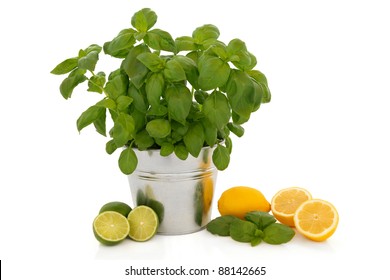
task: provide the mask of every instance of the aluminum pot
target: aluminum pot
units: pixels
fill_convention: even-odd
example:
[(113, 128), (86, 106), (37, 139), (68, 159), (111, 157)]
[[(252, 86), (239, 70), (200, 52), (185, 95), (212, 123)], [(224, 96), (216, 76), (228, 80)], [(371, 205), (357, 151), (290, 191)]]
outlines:
[(158, 234), (174, 235), (192, 233), (200, 230), (204, 228), (210, 220), (214, 190), (216, 184), (217, 174), (217, 170), (212, 161), (212, 156), (213, 148), (209, 147), (204, 147), (197, 158), (190, 155), (184, 161), (178, 158), (173, 154), (166, 157), (160, 155), (160, 150), (150, 150), (142, 151), (134, 149), (138, 159), (138, 164), (136, 170), (128, 177), (134, 205), (147, 205), (154, 209), (159, 217), (160, 223)]

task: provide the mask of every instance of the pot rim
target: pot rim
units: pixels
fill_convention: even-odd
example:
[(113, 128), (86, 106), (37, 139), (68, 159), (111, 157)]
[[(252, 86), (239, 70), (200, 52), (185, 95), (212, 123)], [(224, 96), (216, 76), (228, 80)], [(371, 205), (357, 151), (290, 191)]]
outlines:
[[(152, 152), (159, 151), (162, 149), (160, 148), (150, 148), (141, 150), (137, 147), (130, 147), (134, 150), (136, 150), (140, 152)], [(208, 146), (210, 145), (204, 146), (200, 149), (202, 150), (207, 149), (214, 149), (217, 144), (212, 145), (214, 146)], [(220, 144), (224, 142), (225, 141), (222, 141), (218, 142), (218, 144)], [(126, 148), (128, 147), (127, 145)]]
[(153, 149), (141, 150), (133, 148), (138, 160), (138, 163), (136, 168), (131, 176), (134, 174), (136, 176), (148, 176), (151, 174), (165, 174), (168, 176), (172, 176), (172, 174), (185, 174), (194, 172), (197, 173), (204, 173), (216, 169), (212, 159), (212, 155), (212, 154), (215, 147), (206, 146), (202, 148), (198, 156), (194, 157), (190, 153), (185, 160), (180, 159), (175, 153), (165, 156), (160, 155), (160, 149)]

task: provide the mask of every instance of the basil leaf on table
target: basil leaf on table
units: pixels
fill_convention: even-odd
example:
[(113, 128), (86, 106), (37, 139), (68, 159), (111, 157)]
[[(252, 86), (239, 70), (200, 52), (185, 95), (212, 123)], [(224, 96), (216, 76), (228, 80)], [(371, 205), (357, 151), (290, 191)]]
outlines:
[(215, 234), (221, 236), (230, 236), (230, 226), (232, 222), (238, 220), (238, 218), (233, 216), (228, 215), (226, 216), (221, 216), (216, 218), (208, 223), (207, 228), (207, 229), (210, 233)]
[(266, 227), (263, 232), (264, 234), (263, 240), (267, 243), (276, 245), (279, 244), (285, 243), (289, 241), (294, 237), (295, 233), (293, 229), (288, 226), (282, 224), (276, 223), (275, 223)]
[(276, 220), (273, 216), (268, 213), (259, 211), (253, 211), (246, 214), (245, 217), (246, 220), (251, 222), (255, 224), (259, 229), (263, 230), (270, 225), (276, 222)]
[(239, 219), (234, 221), (233, 221), (230, 226), (230, 236), (235, 240), (241, 242), (250, 242), (256, 237), (255, 234), (257, 229), (255, 224), (251, 223), (252, 222), (244, 221)]

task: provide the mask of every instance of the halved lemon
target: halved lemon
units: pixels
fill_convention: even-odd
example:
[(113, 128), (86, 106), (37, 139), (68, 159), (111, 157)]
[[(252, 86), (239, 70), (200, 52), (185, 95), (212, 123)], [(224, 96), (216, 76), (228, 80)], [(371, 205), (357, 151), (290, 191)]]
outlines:
[(300, 205), (296, 211), (294, 217), (294, 221), (296, 229), (303, 235), (308, 238), (314, 241), (323, 241), (329, 238), (336, 230), (339, 220), (339, 216), (337, 211), (335, 207), (329, 202), (324, 200), (318, 199), (313, 199), (305, 202)]
[(294, 226), (294, 216), (295, 212), (300, 205), (304, 202), (311, 199), (312, 196), (306, 189), (298, 187), (289, 187), (291, 188), (286, 188), (279, 191), (274, 195), (271, 201), (271, 210), (275, 218), (280, 222), (286, 225), (290, 226)]

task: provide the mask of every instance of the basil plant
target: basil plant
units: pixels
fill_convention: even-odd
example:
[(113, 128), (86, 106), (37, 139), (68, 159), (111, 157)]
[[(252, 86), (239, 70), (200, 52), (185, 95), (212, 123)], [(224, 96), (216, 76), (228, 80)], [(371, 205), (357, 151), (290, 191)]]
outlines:
[[(197, 157), (204, 146), (215, 147), (212, 157), (215, 166), (220, 170), (224, 170), (229, 164), (232, 147), (230, 132), (240, 137), (245, 133), (242, 125), (249, 120), (251, 114), (259, 109), (261, 103), (268, 103), (271, 97), (266, 78), (263, 73), (254, 69), (257, 62), (256, 57), (248, 51), (245, 43), (239, 39), (233, 39), (227, 44), (218, 40), (220, 33), (216, 26), (209, 24), (196, 28), (190, 36), (182, 36), (175, 39), (166, 31), (154, 27), (157, 20), (157, 14), (147, 7), (134, 14), (131, 20), (132, 27), (121, 30), (116, 37), (100, 46), (95, 43), (79, 51), (77, 56), (65, 60), (56, 66), (50, 73), (57, 75), (68, 74), (60, 85), (60, 93), (66, 99), (70, 98), (75, 88), (82, 83), (87, 84), (87, 91), (102, 94), (102, 99), (85, 110), (77, 120), (77, 127), (79, 131), (92, 124), (100, 134), (110, 138), (106, 145), (107, 154), (112, 154), (120, 147), (119, 166), (121, 171), (126, 174), (130, 174), (135, 170), (138, 161), (134, 150), (159, 149), (162, 156), (167, 156), (173, 153), (183, 161), (190, 155)], [(102, 53), (120, 60), (120, 67), (109, 73), (94, 70)], [(107, 132), (106, 117), (111, 117), (113, 125)]]

